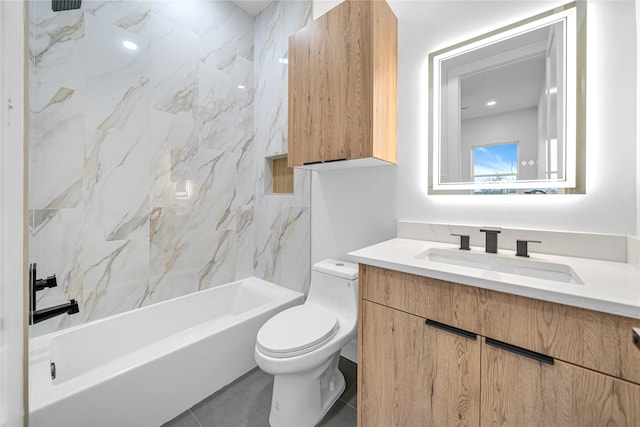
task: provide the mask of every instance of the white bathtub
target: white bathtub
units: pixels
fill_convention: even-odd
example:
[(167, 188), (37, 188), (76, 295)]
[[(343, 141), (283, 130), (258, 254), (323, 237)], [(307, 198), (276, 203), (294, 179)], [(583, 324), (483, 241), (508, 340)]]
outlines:
[[(303, 303), (304, 295), (253, 277), (110, 317), (30, 340), (30, 427), (65, 427), (158, 426), (176, 416), (256, 366), (253, 355), (257, 331), (268, 319), (281, 310)], [(55, 364), (55, 380), (51, 374), (51, 361)]]

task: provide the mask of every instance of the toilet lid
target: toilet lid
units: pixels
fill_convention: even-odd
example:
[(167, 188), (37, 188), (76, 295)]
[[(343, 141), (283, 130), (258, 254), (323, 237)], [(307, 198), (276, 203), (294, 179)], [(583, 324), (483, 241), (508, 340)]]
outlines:
[(339, 328), (339, 323), (335, 314), (317, 305), (304, 304), (286, 310), (276, 315), (264, 324), (257, 334), (257, 347), (265, 355), (278, 358), (295, 356), (307, 353), (320, 347), (334, 336)]

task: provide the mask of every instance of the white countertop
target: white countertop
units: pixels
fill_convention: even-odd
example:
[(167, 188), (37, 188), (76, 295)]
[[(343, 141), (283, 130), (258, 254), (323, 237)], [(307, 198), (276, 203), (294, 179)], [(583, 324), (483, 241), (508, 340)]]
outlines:
[[(569, 265), (580, 277), (585, 284), (563, 283), (542, 279), (437, 262), (415, 257), (432, 248), (457, 249), (457, 245), (428, 241), (396, 238), (348, 253), (353, 261), (374, 266), (437, 279), (538, 299), (640, 319), (640, 269), (627, 263), (561, 256), (529, 252), (530, 259)], [(516, 257), (513, 251), (499, 250), (495, 257)], [(484, 253), (484, 248), (472, 246), (471, 252)]]

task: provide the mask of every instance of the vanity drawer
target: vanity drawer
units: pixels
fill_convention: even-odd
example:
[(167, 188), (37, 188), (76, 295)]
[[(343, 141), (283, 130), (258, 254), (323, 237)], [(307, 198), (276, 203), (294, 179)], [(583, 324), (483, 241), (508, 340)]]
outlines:
[(501, 341), (590, 369), (640, 384), (640, 350), (633, 344), (632, 327), (639, 324), (640, 320), (489, 290), (360, 264), (360, 284), (363, 299), (367, 300)]

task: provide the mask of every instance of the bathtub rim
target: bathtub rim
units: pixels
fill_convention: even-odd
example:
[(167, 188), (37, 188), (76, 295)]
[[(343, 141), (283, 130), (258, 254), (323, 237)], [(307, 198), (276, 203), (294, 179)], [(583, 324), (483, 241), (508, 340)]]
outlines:
[[(201, 341), (230, 326), (267, 312), (285, 304), (297, 301), (301, 305), (304, 301), (304, 294), (262, 279), (252, 276), (243, 279), (195, 292), (89, 322), (29, 339), (29, 404), (30, 412), (40, 410), (61, 400), (86, 390), (95, 385), (108, 381), (112, 376), (121, 375), (142, 365), (158, 359), (187, 344)], [(249, 283), (253, 286), (268, 287), (274, 298), (263, 304), (229, 318), (211, 320), (189, 329), (190, 334), (181, 333), (170, 335), (99, 367), (58, 384), (54, 384), (50, 377), (50, 342), (54, 337), (117, 318), (129, 315), (134, 311), (150, 310), (159, 305), (169, 304), (173, 301), (197, 297), (197, 293), (212, 292), (221, 287), (236, 286), (243, 283)]]

